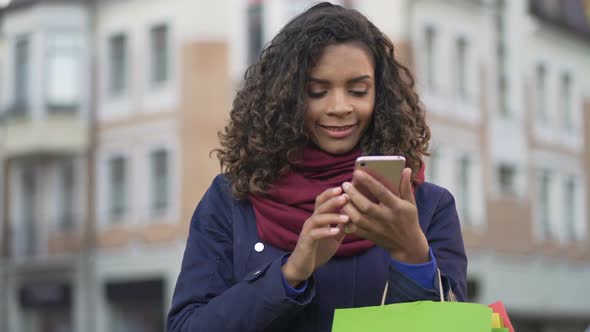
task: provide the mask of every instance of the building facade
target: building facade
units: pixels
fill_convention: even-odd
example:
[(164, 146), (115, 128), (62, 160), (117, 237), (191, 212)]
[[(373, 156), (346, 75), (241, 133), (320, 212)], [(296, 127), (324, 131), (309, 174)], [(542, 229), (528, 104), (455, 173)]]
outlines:
[[(0, 65), (0, 208), (1, 213), (0, 331), (163, 331), (194, 208), (220, 168), (210, 151), (218, 146), (217, 133), (224, 125), (236, 90), (248, 65), (256, 60), (258, 53), (288, 20), (315, 2), (307, 0), (233, 0), (211, 1), (179, 0), (74, 0), (69, 1), (15, 0), (1, 10)], [(469, 259), (468, 290), (471, 301), (489, 303), (503, 299), (518, 331), (582, 331), (590, 325), (589, 288), (585, 282), (590, 276), (590, 178), (590, 80), (584, 73), (590, 72), (590, 4), (584, 1), (470, 0), (433, 1), (429, 0), (351, 0), (336, 2), (361, 11), (393, 40), (397, 56), (415, 72), (416, 86), (426, 109), (432, 132), (431, 156), (426, 158), (427, 180), (449, 188), (456, 198)]]
[(2, 147), (1, 155), (3, 195), (2, 208), (2, 295), (0, 307), (3, 313), (0, 328), (7, 331), (42, 331), (82, 330), (88, 311), (84, 289), (89, 288), (88, 239), (90, 227), (88, 215), (89, 202), (90, 118), (90, 63), (91, 45), (90, 16), (84, 3), (32, 4), (17, 1), (2, 11), (1, 115)]

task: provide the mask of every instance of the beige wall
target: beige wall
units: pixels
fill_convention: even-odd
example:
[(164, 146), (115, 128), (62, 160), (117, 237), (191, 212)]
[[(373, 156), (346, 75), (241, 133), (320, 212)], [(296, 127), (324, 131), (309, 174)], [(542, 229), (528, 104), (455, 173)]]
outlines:
[(84, 234), (80, 232), (72, 233), (65, 233), (61, 232), (58, 234), (49, 234), (47, 242), (48, 248), (48, 253), (51, 255), (55, 255), (73, 253), (79, 253), (83, 252), (85, 248), (88, 244), (84, 239)]
[[(181, 110), (179, 119), (181, 131), (181, 153), (183, 158), (181, 176), (182, 189), (181, 222), (187, 226), (198, 202), (214, 178), (220, 171), (219, 164), (215, 156), (209, 156), (210, 151), (218, 146), (217, 132), (222, 129), (229, 114), (231, 99), (231, 84), (228, 63), (228, 45), (223, 42), (197, 42), (185, 45), (182, 51), (182, 62), (183, 74), (181, 97)], [(183, 229), (185, 235), (187, 230)]]

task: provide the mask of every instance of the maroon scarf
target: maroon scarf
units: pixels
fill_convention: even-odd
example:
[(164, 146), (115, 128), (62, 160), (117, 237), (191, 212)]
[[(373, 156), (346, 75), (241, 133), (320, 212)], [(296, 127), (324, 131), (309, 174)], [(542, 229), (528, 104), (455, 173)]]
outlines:
[[(303, 151), (302, 160), (290, 172), (283, 176), (274, 183), (266, 195), (248, 195), (255, 213), (258, 232), (262, 241), (287, 251), (292, 251), (295, 247), (304, 222), (312, 215), (315, 205), (315, 198), (321, 193), (327, 189), (340, 186), (344, 181), (351, 181), (355, 161), (361, 154), (360, 150), (356, 149), (344, 155), (332, 155), (314, 147), (306, 147)], [(339, 256), (351, 256), (362, 252), (374, 246), (373, 242), (361, 238), (353, 234), (345, 235), (343, 242), (335, 254)], [(424, 165), (418, 174), (418, 179), (424, 180)]]

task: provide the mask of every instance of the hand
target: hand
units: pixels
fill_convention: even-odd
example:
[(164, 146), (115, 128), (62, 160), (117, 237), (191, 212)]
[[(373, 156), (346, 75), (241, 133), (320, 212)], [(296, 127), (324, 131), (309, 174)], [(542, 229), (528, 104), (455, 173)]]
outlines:
[[(411, 183), (411, 169), (405, 168), (402, 173), (402, 177), (399, 189), (395, 194), (368, 174), (359, 170), (355, 171), (353, 175), (354, 185), (347, 182), (343, 184), (343, 189), (350, 199), (350, 203), (345, 205), (343, 212), (349, 216), (351, 221), (348, 229), (359, 236), (372, 241), (377, 245), (389, 251), (392, 258), (398, 261), (410, 264), (417, 264), (429, 262), (429, 248), (427, 240), (419, 225), (417, 209)], [(360, 186), (367, 189), (379, 202), (372, 202), (356, 188)]]
[(329, 189), (317, 196), (315, 206), (314, 212), (310, 218), (306, 220), (302, 228), (298, 241), (294, 250), (282, 268), (283, 275), (287, 283), (294, 287), (303, 281), (308, 279), (315, 270), (329, 261), (335, 253), (345, 236), (343, 229), (343, 225), (349, 221), (349, 216), (337, 213), (349, 202), (348, 196), (342, 193), (342, 188), (338, 187)]

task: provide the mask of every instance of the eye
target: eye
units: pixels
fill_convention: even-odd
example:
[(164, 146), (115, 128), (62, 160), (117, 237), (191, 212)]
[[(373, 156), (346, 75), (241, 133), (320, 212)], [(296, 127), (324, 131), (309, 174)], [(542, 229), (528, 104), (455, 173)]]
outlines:
[(354, 96), (359, 97), (365, 96), (368, 92), (366, 91), (352, 90), (348, 91)]
[(326, 95), (327, 91), (316, 92), (310, 91), (308, 93), (311, 98), (320, 98)]

